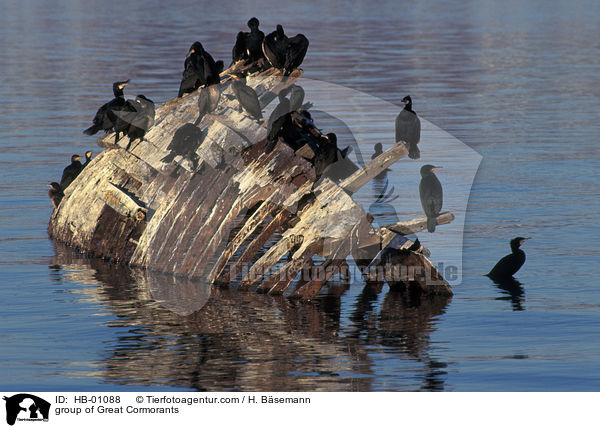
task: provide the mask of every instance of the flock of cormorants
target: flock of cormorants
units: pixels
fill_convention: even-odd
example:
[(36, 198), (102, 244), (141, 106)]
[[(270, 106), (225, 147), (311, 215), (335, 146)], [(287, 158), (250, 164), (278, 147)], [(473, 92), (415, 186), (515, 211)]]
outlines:
[[(244, 71), (231, 74), (233, 94), (239, 103), (240, 112), (244, 111), (255, 120), (262, 122), (263, 118), (260, 103), (256, 92), (245, 83), (246, 74), (266, 70), (273, 67), (281, 71), (284, 76), (288, 76), (301, 65), (309, 45), (308, 39), (302, 34), (287, 38), (281, 25), (277, 25), (276, 30), (266, 36), (259, 28), (259, 20), (253, 17), (248, 22), (249, 32), (239, 31), (232, 52), (232, 64), (243, 60)], [(322, 175), (330, 165), (347, 157), (348, 149), (338, 150), (336, 135), (332, 133), (322, 136), (315, 126), (308, 108), (312, 107), (311, 103), (304, 104), (304, 91), (300, 86), (293, 84), (278, 94), (279, 103), (270, 116), (267, 123), (269, 145), (266, 150), (271, 150), (280, 139), (296, 150), (308, 145), (314, 154), (313, 161), (317, 175)], [(176, 131), (168, 149), (172, 151), (162, 161), (171, 163), (178, 154), (187, 157), (197, 167), (198, 159), (195, 151), (202, 138), (202, 132), (197, 126), (205, 115), (215, 110), (221, 97), (219, 85), (224, 66), (224, 61), (215, 61), (199, 41), (195, 41), (186, 55), (178, 96), (200, 90), (198, 100), (199, 116), (194, 124), (185, 124)], [(93, 135), (100, 131), (115, 131), (115, 145), (119, 141), (121, 134), (128, 136), (127, 151), (135, 140), (143, 141), (146, 133), (154, 124), (155, 114), (155, 103), (141, 93), (133, 100), (126, 100), (123, 91), (129, 80), (113, 83), (114, 98), (100, 107), (92, 120), (93, 124), (83, 132), (88, 135)], [(442, 185), (433, 172), (440, 167), (425, 165), (420, 169), (421, 178), (419, 189), (421, 203), (427, 218), (427, 230), (434, 233), (443, 202)], [(412, 107), (412, 98), (407, 96), (402, 99), (404, 107), (395, 119), (396, 142), (403, 141), (407, 147), (409, 159), (420, 159), (419, 143), (421, 128), (420, 119)], [(511, 241), (512, 253), (501, 259), (487, 275), (496, 281), (511, 278), (525, 262), (525, 254), (519, 247), (527, 238), (517, 237)], [(71, 164), (64, 169), (60, 183), (52, 182), (48, 194), (55, 208), (59, 205), (65, 190), (90, 161), (92, 152), (88, 150), (85, 163), (81, 164), (79, 155), (72, 155)], [(382, 146), (379, 142), (375, 147), (373, 159), (383, 153)], [(389, 168), (377, 177), (384, 178)]]

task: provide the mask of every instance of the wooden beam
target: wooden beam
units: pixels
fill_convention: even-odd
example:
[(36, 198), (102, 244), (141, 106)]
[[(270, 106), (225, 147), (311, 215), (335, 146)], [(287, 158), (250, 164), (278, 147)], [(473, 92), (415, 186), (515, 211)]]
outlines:
[(375, 177), (399, 159), (407, 155), (408, 151), (405, 145), (401, 141), (381, 154), (366, 165), (355, 172), (349, 177), (344, 180), (340, 183), (340, 187), (344, 189), (348, 193), (352, 194), (359, 190), (361, 187)]

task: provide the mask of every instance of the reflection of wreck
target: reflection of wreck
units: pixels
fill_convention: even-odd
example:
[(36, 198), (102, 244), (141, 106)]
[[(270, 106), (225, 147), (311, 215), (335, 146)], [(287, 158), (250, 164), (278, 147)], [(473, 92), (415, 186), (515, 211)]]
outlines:
[[(451, 298), (437, 295), (415, 296), (390, 290), (378, 304), (378, 290), (367, 286), (354, 302), (342, 302), (340, 296), (345, 289), (343, 285), (332, 285), (328, 294), (318, 298), (311, 305), (297, 304), (279, 296), (271, 297), (253, 293), (241, 293), (233, 289), (224, 289), (182, 278), (172, 279), (140, 270), (117, 266), (101, 260), (84, 258), (58, 243), (52, 269), (59, 275), (74, 281), (98, 286), (79, 290), (85, 300), (93, 300), (107, 306), (117, 317), (109, 325), (116, 328), (117, 341), (105, 343), (104, 361), (99, 362), (102, 371), (98, 372), (106, 382), (134, 385), (164, 385), (210, 391), (361, 391), (402, 389), (442, 390), (446, 376), (445, 364), (430, 358), (430, 336), (436, 329), (436, 319), (443, 313)], [(389, 356), (394, 368), (389, 381), (378, 369), (382, 355)], [(212, 288), (210, 298), (202, 302)]]
[[(240, 281), (241, 288), (251, 288), (274, 295), (283, 294), (301, 273), (299, 285), (291, 296), (307, 301), (315, 297), (325, 283), (343, 267), (347, 256), (352, 254), (360, 266), (374, 268), (383, 264), (388, 281), (393, 264), (408, 263), (417, 268), (410, 277), (393, 277), (392, 282), (414, 285), (426, 293), (451, 295), (450, 287), (417, 245), (408, 239), (395, 240), (408, 230), (413, 233), (424, 228), (423, 218), (375, 229), (371, 225), (372, 220), (350, 195), (408, 152), (401, 141), (360, 169), (355, 169), (339, 182), (316, 176), (312, 149), (306, 145), (295, 151), (280, 139), (272, 149), (266, 138), (266, 125), (239, 111), (236, 100), (231, 100), (231, 80), (224, 78), (221, 87), (223, 95), (217, 108), (197, 122), (199, 138), (173, 138), (184, 127), (195, 128), (193, 124), (198, 115), (198, 91), (172, 101), (157, 109), (155, 124), (146, 134), (146, 140), (126, 151), (127, 141), (112, 146), (112, 134), (100, 142), (109, 148), (95, 158), (66, 190), (64, 198), (52, 215), (49, 230), (52, 236), (93, 256), (189, 278), (200, 278), (211, 283), (227, 284)], [(256, 91), (263, 107), (275, 98), (275, 94), (293, 83), (298, 75), (283, 79), (273, 69), (247, 77), (247, 84)], [(438, 219), (440, 225), (454, 218), (447, 212)], [(395, 252), (393, 257), (382, 258), (381, 250)], [(192, 148), (186, 146), (188, 140), (196, 142)]]

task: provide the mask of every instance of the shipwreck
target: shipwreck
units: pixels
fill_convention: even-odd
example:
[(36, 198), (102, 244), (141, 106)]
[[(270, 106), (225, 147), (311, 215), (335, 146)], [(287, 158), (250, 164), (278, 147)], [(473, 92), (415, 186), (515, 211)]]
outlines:
[[(426, 229), (426, 217), (410, 219), (380, 227), (372, 227), (373, 218), (351, 197), (357, 190), (409, 152), (402, 140), (362, 167), (354, 165), (345, 176), (331, 176), (319, 169), (309, 144), (294, 148), (281, 139), (268, 139), (268, 120), (258, 120), (241, 109), (233, 93), (233, 79), (229, 78), (239, 64), (222, 73), (218, 106), (208, 114), (198, 118), (198, 100), (201, 89), (168, 102), (157, 108), (155, 122), (142, 140), (129, 145), (129, 138), (123, 137), (115, 145), (115, 133), (107, 134), (97, 142), (104, 148), (64, 191), (65, 196), (52, 213), (48, 231), (53, 238), (90, 255), (123, 264), (208, 282), (220, 286), (236, 286), (240, 289), (287, 296), (304, 301), (312, 300), (334, 275), (347, 278), (347, 259), (351, 256), (368, 284), (389, 284), (391, 288), (410, 289), (425, 294), (452, 295), (451, 288), (429, 259), (427, 250), (405, 236)], [(255, 90), (262, 108), (277, 100), (277, 95), (295, 82), (302, 74), (299, 70), (284, 78), (276, 68), (247, 75), (246, 84)], [(194, 143), (181, 147), (172, 145), (174, 135), (185, 126), (197, 126), (199, 136)], [(451, 222), (454, 216), (446, 211), (437, 218), (438, 225)]]

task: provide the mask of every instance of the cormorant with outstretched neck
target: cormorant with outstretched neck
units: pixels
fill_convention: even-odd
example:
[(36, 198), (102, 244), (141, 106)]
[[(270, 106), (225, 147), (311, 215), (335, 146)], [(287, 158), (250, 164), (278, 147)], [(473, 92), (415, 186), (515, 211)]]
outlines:
[(412, 108), (412, 100), (410, 96), (405, 96), (402, 101), (405, 105), (404, 109), (399, 114), (396, 119), (396, 142), (402, 141), (406, 144), (409, 151), (408, 156), (412, 159), (420, 159), (420, 152), (417, 146), (420, 140), (421, 127), (420, 120)]
[(443, 194), (442, 185), (434, 173), (435, 170), (442, 167), (436, 167), (432, 165), (425, 165), (420, 169), (421, 179), (419, 189), (421, 203), (424, 211), (427, 217), (427, 228), (429, 232), (435, 232), (435, 228), (437, 223), (437, 217), (441, 210), (443, 202)]
[(524, 242), (531, 238), (517, 237), (510, 241), (510, 245), (512, 252), (501, 259), (498, 262), (487, 275), (490, 278), (495, 280), (510, 279), (522, 267), (525, 262), (526, 258), (524, 251), (520, 247)]
[(262, 120), (262, 113), (260, 103), (256, 92), (246, 84), (244, 75), (235, 74), (231, 76), (235, 79), (232, 82), (232, 87), (234, 94), (240, 105), (250, 116), (257, 120)]
[(289, 39), (285, 34), (282, 26), (278, 24), (275, 31), (269, 34), (264, 38), (262, 46), (263, 52), (265, 57), (272, 66), (283, 71), (286, 61), (286, 52), (288, 47)]
[(259, 20), (254, 17), (249, 20), (247, 24), (250, 29), (250, 32), (239, 32), (236, 39), (236, 43), (233, 48), (232, 55), (233, 63), (244, 59), (247, 64), (248, 63), (256, 61), (264, 57), (262, 50), (262, 45), (265, 35), (259, 28)]
[(106, 132), (114, 128), (117, 119), (117, 115), (116, 113), (120, 111), (125, 107), (126, 103), (124, 96), (123, 89), (129, 82), (129, 80), (123, 81), (113, 83), (113, 90), (114, 98), (100, 107), (93, 120), (93, 125), (82, 132), (88, 135), (93, 135), (102, 129)]
[(71, 156), (71, 164), (64, 168), (60, 183), (61, 189), (66, 189), (71, 183), (79, 174), (82, 170), (83, 166), (80, 161), (80, 157), (77, 153)]
[(197, 41), (192, 44), (189, 50), (184, 63), (184, 70), (178, 96), (180, 98), (183, 94), (193, 92), (201, 86), (215, 84), (220, 82), (219, 70), (217, 64), (209, 53), (205, 51), (201, 43)]
[(57, 208), (61, 201), (64, 196), (64, 194), (59, 183), (55, 182), (53, 182), (47, 185), (51, 188), (48, 191), (48, 195), (52, 202), (55, 208)]

